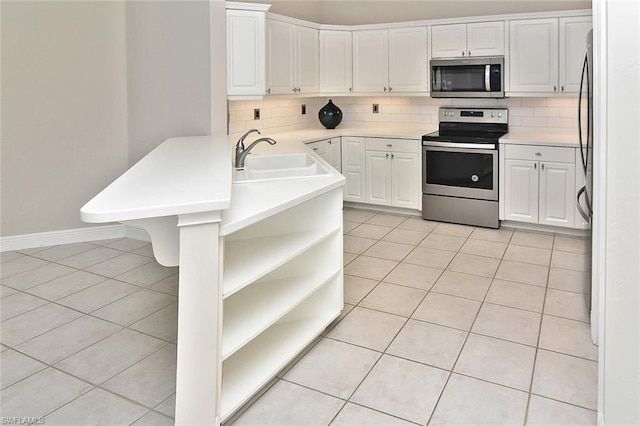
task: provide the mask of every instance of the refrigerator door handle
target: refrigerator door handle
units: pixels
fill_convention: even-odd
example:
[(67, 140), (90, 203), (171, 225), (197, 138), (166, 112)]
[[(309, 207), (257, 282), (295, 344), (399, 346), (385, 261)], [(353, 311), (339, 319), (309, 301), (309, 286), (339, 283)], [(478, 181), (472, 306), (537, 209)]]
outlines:
[[(583, 168), (586, 174), (587, 166), (587, 159), (584, 150), (588, 141), (589, 131), (587, 127), (587, 140), (585, 140), (583, 144), (582, 121), (582, 98), (583, 88), (585, 80), (585, 73), (588, 79), (588, 53), (585, 53), (582, 69), (582, 72), (579, 90), (578, 103), (578, 132), (579, 140), (580, 152), (582, 163)], [(587, 94), (587, 108), (589, 108), (589, 100), (588, 98), (589, 94)], [(588, 121), (587, 125), (588, 127), (590, 123)], [(589, 83), (587, 80), (587, 86)], [(589, 90), (588, 86), (586, 90)], [(586, 118), (589, 120), (589, 117)]]
[(582, 207), (580, 200), (581, 196), (584, 192), (586, 195), (586, 186), (584, 186), (578, 191), (577, 196), (577, 207), (578, 211), (584, 220), (588, 223), (590, 223), (590, 214), (585, 211)]

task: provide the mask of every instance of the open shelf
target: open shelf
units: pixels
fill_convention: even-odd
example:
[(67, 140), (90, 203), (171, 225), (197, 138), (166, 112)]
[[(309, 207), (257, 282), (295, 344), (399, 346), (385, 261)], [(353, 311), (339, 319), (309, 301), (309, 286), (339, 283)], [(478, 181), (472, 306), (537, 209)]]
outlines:
[(340, 232), (341, 228), (336, 228), (327, 232), (323, 230), (303, 232), (233, 241), (228, 241), (225, 246), (225, 256), (223, 280), (223, 299), (225, 299), (299, 255), (306, 250), (320, 243), (326, 239)]
[(341, 263), (339, 234), (334, 232), (331, 236), (269, 274), (228, 298), (224, 302), (223, 341), (222, 359), (224, 360), (307, 298), (319, 288), (329, 281), (336, 278), (341, 273)]
[(342, 308), (340, 301), (342, 277), (337, 275), (277, 322), (262, 333), (223, 362), (221, 410), (222, 421), (226, 419), (245, 403), (256, 391), (262, 387), (329, 325), (339, 314)]
[(339, 191), (332, 191), (265, 219), (231, 234), (225, 237), (223, 252), (223, 298), (226, 298), (250, 284), (337, 232), (342, 229), (342, 202)]

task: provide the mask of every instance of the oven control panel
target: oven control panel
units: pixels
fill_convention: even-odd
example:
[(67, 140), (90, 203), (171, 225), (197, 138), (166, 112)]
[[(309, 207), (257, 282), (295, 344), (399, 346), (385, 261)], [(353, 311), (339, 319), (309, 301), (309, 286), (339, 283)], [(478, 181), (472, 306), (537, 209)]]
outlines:
[(453, 122), (476, 123), (493, 123), (508, 124), (508, 109), (504, 108), (474, 108), (452, 107), (441, 107), (439, 110), (439, 122)]

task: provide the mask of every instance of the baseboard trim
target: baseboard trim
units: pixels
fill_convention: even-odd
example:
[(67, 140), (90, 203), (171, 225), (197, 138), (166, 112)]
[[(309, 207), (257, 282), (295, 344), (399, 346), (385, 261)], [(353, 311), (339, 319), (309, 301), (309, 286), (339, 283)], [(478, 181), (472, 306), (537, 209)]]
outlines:
[(11, 251), (50, 246), (83, 242), (88, 242), (106, 239), (122, 238), (126, 237), (150, 242), (150, 238), (146, 231), (140, 228), (118, 224), (93, 227), (80, 228), (12, 236), (0, 237), (0, 252)]

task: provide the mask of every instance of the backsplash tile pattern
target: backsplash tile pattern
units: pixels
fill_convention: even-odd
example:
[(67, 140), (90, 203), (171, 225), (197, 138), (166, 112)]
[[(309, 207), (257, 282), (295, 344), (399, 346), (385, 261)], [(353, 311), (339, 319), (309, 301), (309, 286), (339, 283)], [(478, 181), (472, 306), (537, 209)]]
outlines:
[[(425, 97), (354, 97), (332, 97), (333, 102), (343, 110), (343, 124), (360, 124), (369, 122), (386, 123), (422, 123), (434, 125), (438, 123), (438, 108), (444, 106), (504, 107), (509, 108), (509, 126), (534, 130), (538, 128), (551, 128), (569, 131), (577, 127), (577, 98), (560, 97), (485, 99), (449, 99)], [(243, 132), (252, 128), (263, 130), (277, 130), (303, 128), (318, 124), (317, 113), (329, 98), (322, 97), (310, 97), (308, 98), (268, 98), (256, 101), (229, 101), (230, 120), (229, 125), (229, 133), (234, 134)], [(260, 108), (261, 120), (253, 120), (254, 108)], [(379, 113), (373, 113), (372, 104), (379, 104)], [(307, 114), (301, 115), (301, 104), (306, 104)]]

